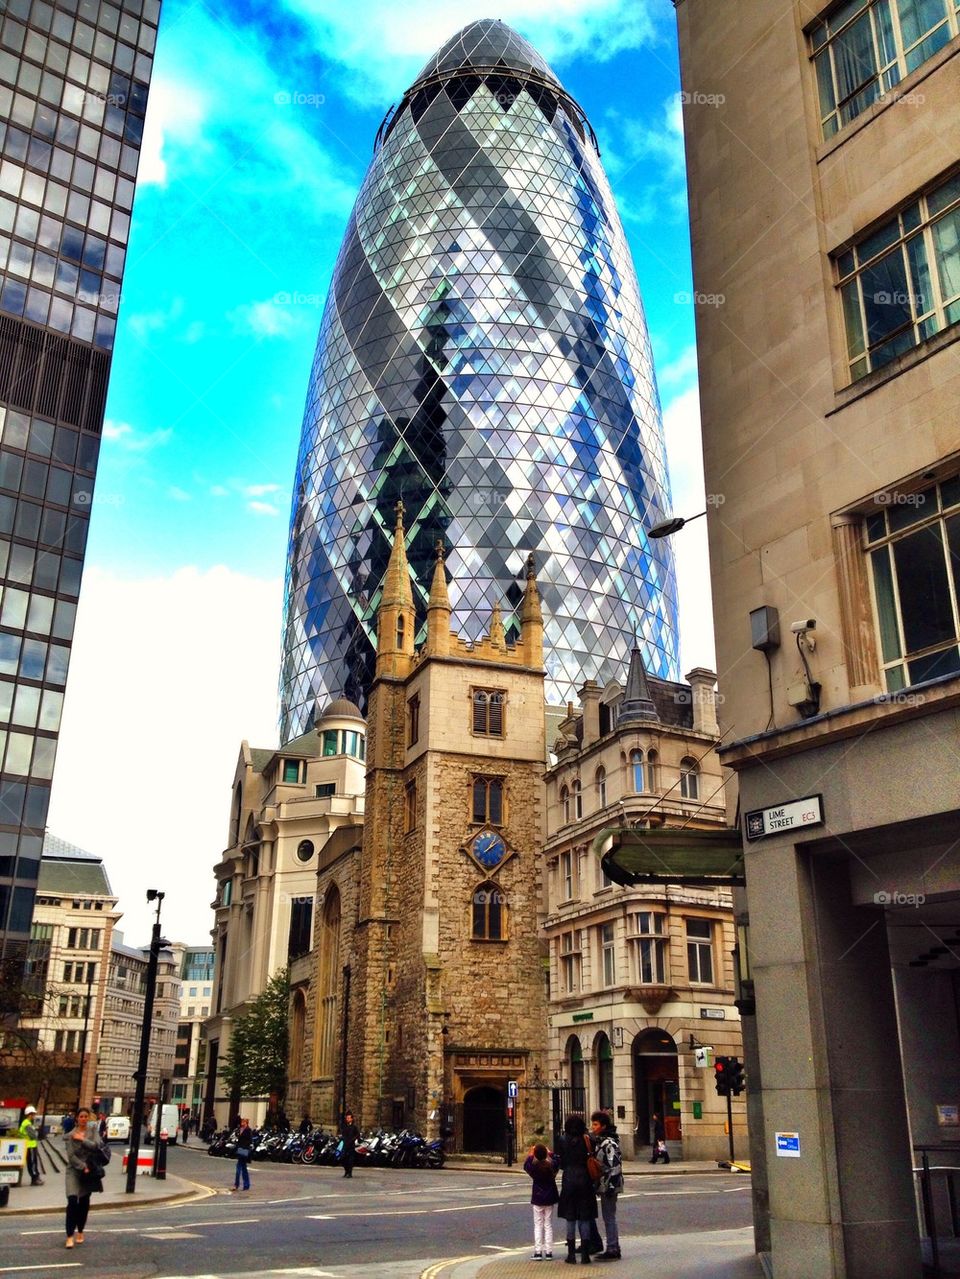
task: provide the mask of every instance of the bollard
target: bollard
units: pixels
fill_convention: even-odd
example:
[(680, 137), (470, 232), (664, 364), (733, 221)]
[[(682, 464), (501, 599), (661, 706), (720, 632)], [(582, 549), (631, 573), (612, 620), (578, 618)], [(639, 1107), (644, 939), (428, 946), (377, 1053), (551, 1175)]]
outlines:
[(155, 1145), (153, 1174), (156, 1179), (166, 1179), (166, 1172), (167, 1151), (169, 1136), (168, 1131), (164, 1128), (160, 1132)]

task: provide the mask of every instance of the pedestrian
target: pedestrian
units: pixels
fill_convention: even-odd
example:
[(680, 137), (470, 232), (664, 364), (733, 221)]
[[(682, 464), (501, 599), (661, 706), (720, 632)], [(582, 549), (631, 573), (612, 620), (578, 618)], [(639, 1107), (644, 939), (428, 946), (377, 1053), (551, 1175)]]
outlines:
[(661, 1157), (665, 1165), (670, 1163), (670, 1158), (666, 1143), (665, 1125), (662, 1116), (655, 1112), (652, 1117), (653, 1138), (652, 1143), (652, 1153), (649, 1163), (656, 1164)]
[(523, 1165), (525, 1171), (532, 1179), (531, 1201), (533, 1208), (534, 1230), (534, 1244), (533, 1259), (552, 1259), (553, 1233), (553, 1207), (558, 1201), (559, 1197), (556, 1185), (557, 1157), (540, 1142), (532, 1148)]
[(307, 1136), (311, 1130), (311, 1122), (308, 1115), (304, 1114), (301, 1119), (298, 1131), (300, 1136)]
[(591, 1223), (597, 1220), (597, 1201), (592, 1179), (588, 1170), (587, 1161), (592, 1152), (583, 1116), (575, 1113), (567, 1116), (558, 1146), (558, 1154), (562, 1170), (562, 1176), (559, 1200), (559, 1214), (566, 1222), (567, 1264), (577, 1264), (576, 1234), (579, 1227), (581, 1245), (580, 1253), (582, 1264), (591, 1264)]
[(185, 1110), (180, 1113), (180, 1126), (182, 1143), (185, 1147), (188, 1143), (190, 1123), (190, 1116), (188, 1111)]
[(344, 1169), (344, 1177), (352, 1178), (355, 1159), (356, 1145), (360, 1138), (360, 1131), (354, 1121), (354, 1117), (351, 1111), (347, 1110), (344, 1114), (340, 1135), (342, 1146), (341, 1158)]
[(61, 1131), (63, 1135), (69, 1134), (75, 1126), (76, 1122), (73, 1110), (64, 1113), (61, 1123)]
[(108, 1128), (106, 1115), (104, 1114), (99, 1116), (99, 1125), (98, 1129), (101, 1140), (105, 1142), (107, 1139)]
[(248, 1122), (245, 1118), (240, 1118), (236, 1147), (237, 1161), (235, 1175), (234, 1193), (240, 1190), (241, 1178), (243, 1191), (250, 1191), (250, 1180), (248, 1167), (252, 1152), (252, 1139), (253, 1135)]
[(618, 1197), (623, 1188), (622, 1158), (619, 1136), (610, 1116), (604, 1111), (595, 1111), (591, 1117), (591, 1123), (595, 1152), (602, 1169), (599, 1197), (606, 1241), (606, 1249), (596, 1258), (602, 1262), (621, 1258), (617, 1218), (617, 1207)]
[(66, 1211), (65, 1223), (67, 1248), (73, 1248), (75, 1243), (83, 1244), (85, 1240), (84, 1232), (89, 1211), (92, 1190), (102, 1189), (103, 1167), (110, 1152), (105, 1157), (96, 1119), (88, 1108), (80, 1107), (76, 1114), (76, 1122), (64, 1139), (64, 1147), (67, 1160), (65, 1171)]
[(38, 1153), (38, 1145), (39, 1131), (36, 1120), (37, 1111), (34, 1106), (28, 1104), (23, 1113), (23, 1118), (19, 1126), (19, 1136), (26, 1141), (26, 1152), (27, 1170), (30, 1177), (30, 1185), (35, 1186), (44, 1184), (40, 1175)]

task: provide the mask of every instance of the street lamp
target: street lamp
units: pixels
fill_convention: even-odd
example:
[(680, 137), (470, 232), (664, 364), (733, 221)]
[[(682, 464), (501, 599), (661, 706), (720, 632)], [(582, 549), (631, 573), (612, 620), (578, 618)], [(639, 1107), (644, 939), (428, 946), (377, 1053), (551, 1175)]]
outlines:
[(144, 1011), (137, 1071), (135, 1075), (136, 1088), (127, 1165), (126, 1193), (135, 1193), (143, 1117), (151, 1027), (160, 949), (170, 944), (160, 936), (160, 910), (165, 894), (160, 890), (148, 889), (145, 896), (148, 902), (157, 901), (156, 918), (153, 926), (146, 980)]
[(648, 536), (654, 539), (660, 539), (670, 536), (678, 531), (691, 521), (707, 514), (706, 510), (690, 517), (671, 517), (658, 523), (648, 530)]

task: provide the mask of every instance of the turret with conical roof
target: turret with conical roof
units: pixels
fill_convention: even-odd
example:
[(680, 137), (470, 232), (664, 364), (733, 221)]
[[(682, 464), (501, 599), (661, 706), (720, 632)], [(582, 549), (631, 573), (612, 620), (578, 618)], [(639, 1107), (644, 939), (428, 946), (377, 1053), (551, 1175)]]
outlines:
[(427, 610), (427, 635), (424, 649), (425, 653), (442, 655), (450, 653), (451, 641), (451, 607), (446, 578), (444, 548), (443, 542), (438, 540), (436, 547), (436, 559)]
[(658, 715), (651, 695), (641, 652), (635, 640), (632, 650), (626, 685), (622, 702), (617, 717), (617, 722), (620, 727), (634, 723), (650, 723), (658, 720)]
[(376, 673), (378, 677), (385, 675), (402, 676), (408, 674), (414, 653), (415, 611), (406, 552), (402, 501), (398, 501), (396, 508), (396, 521), (393, 543), (385, 577), (377, 621), (377, 642)]

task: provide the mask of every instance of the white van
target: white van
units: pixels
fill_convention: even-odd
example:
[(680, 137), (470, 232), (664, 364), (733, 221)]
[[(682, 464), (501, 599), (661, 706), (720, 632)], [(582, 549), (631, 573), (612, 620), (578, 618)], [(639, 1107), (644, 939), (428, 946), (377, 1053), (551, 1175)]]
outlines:
[[(168, 1136), (168, 1145), (176, 1145), (178, 1136), (179, 1114), (178, 1106), (171, 1104), (164, 1104), (162, 1118), (159, 1126), (160, 1130), (166, 1129)], [(146, 1126), (146, 1144), (152, 1144), (158, 1125), (158, 1104), (152, 1107)]]
[(122, 1115), (112, 1115), (107, 1117), (107, 1141), (129, 1141), (131, 1127), (129, 1117)]

